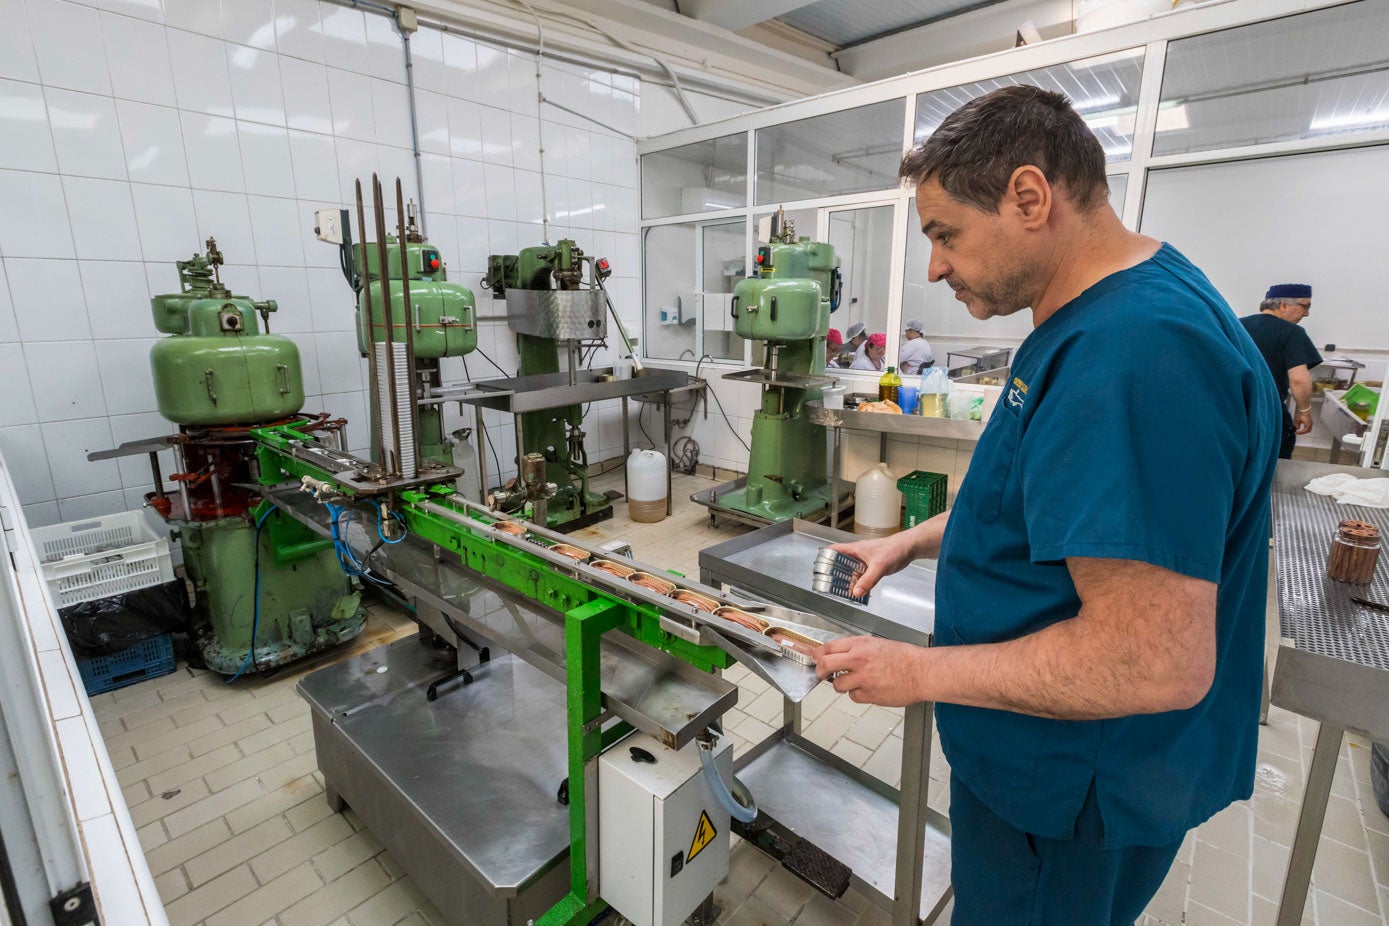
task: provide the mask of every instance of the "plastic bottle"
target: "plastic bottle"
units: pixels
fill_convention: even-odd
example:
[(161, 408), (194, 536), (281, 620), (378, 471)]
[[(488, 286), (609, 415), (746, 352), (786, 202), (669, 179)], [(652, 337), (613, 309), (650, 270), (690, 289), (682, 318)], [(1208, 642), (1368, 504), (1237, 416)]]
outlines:
[(886, 463), (881, 462), (860, 476), (856, 483), (853, 533), (863, 536), (877, 537), (890, 535), (900, 529), (903, 495), (897, 487), (896, 480)]
[(897, 404), (898, 396), (898, 389), (902, 385), (902, 381), (894, 366), (888, 366), (879, 381), (878, 388), (878, 401), (891, 401)]
[(949, 380), (944, 369), (935, 366), (924, 369), (921, 374), (917, 405), (917, 413), (922, 416), (935, 417), (947, 417), (947, 396), (949, 389)]
[(653, 450), (642, 450), (634, 449), (626, 462), (629, 515), (633, 521), (644, 523), (658, 522), (665, 518), (667, 501), (666, 490), (666, 477), (667, 465), (665, 455)]

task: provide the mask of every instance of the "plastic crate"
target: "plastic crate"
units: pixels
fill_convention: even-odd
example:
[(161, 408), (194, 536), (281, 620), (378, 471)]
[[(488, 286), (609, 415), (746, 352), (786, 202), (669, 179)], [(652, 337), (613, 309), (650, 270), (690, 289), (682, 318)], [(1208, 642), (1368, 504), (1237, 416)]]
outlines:
[(169, 542), (151, 527), (142, 511), (128, 511), (87, 520), (60, 524), (31, 530), (46, 579), (59, 608), (173, 581), (174, 575)]
[(943, 474), (920, 471), (914, 471), (897, 480), (897, 489), (903, 493), (905, 508), (903, 528), (910, 528), (945, 511), (947, 506), (947, 487), (948, 477)]
[(165, 633), (142, 640), (128, 648), (112, 655), (96, 657), (77, 657), (76, 661), (87, 695), (92, 696), (124, 687), (146, 679), (162, 676), (174, 672), (175, 656), (170, 634)]

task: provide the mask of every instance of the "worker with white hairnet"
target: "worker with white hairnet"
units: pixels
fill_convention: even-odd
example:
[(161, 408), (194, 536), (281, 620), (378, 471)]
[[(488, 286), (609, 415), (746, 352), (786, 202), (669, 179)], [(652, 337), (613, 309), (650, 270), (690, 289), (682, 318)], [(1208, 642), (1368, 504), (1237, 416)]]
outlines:
[(924, 369), (933, 365), (934, 361), (932, 348), (924, 337), (924, 324), (919, 320), (913, 319), (906, 322), (903, 342), (900, 347), (898, 369), (902, 375), (917, 375)]

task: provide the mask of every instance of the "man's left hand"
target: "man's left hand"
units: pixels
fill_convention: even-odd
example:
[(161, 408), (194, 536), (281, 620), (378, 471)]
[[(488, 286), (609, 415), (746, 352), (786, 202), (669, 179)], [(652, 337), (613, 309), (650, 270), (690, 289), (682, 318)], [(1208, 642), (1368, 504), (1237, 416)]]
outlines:
[(821, 646), (815, 653), (817, 673), (822, 680), (840, 672), (833, 680), (835, 691), (849, 694), (852, 701), (890, 707), (903, 707), (923, 700), (921, 689), (924, 656), (929, 652), (918, 646), (871, 637), (855, 637), (835, 640)]
[(1299, 435), (1310, 433), (1314, 425), (1310, 410), (1308, 411), (1298, 411), (1294, 417), (1295, 432)]

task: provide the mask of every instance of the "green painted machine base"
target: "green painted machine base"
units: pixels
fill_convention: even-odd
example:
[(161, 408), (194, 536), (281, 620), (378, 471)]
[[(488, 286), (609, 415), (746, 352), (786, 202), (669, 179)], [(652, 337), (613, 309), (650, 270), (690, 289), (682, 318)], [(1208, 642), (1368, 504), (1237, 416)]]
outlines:
[(719, 494), (716, 501), (719, 507), (743, 513), (768, 522), (775, 522), (796, 518), (806, 519), (829, 511), (832, 495), (829, 484), (803, 492), (796, 499), (786, 493), (774, 497), (764, 494), (759, 502), (749, 501), (747, 487)]
[(208, 667), (224, 675), (235, 675), (247, 662), (254, 627), (255, 665), (262, 670), (278, 667), (352, 639), (360, 633), (366, 620), (359, 593), (341, 570), (330, 544), (287, 517), (272, 513), (265, 522), (259, 536), (259, 617), (256, 621), (256, 530), (247, 518), (235, 517), (203, 522), (174, 522), (181, 536), (186, 574), (196, 588), (194, 635)]
[[(718, 495), (718, 506), (770, 522), (803, 517), (829, 510), (833, 495), (826, 473), (826, 436), (824, 427), (810, 423), (804, 412), (781, 413), (760, 409), (754, 415), (747, 484), (743, 488)], [(764, 396), (764, 403), (774, 404), (774, 396)]]
[(568, 532), (610, 519), (613, 515), (612, 501), (604, 495), (593, 493), (586, 493), (586, 511), (581, 512), (578, 502), (577, 492), (569, 500), (569, 504), (561, 508), (555, 508), (555, 501), (563, 502), (562, 496), (552, 500), (547, 508), (547, 527), (563, 532)]

